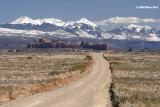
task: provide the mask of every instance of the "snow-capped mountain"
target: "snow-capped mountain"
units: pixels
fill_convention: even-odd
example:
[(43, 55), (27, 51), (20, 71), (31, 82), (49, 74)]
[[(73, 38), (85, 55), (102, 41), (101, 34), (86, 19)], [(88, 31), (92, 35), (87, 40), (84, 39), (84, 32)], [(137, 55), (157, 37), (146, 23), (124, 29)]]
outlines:
[[(70, 21), (66, 23), (64, 29), (69, 32), (71, 32), (75, 34), (78, 34), (85, 37), (83, 34), (85, 34), (88, 38), (90, 34), (91, 37), (97, 38), (101, 36), (101, 29), (94, 23), (85, 18), (81, 18), (79, 21), (75, 21), (74, 23), (74, 21)], [(89, 35), (86, 35), (87, 34)]]
[(76, 21), (68, 21), (66, 22), (58, 19), (52, 18), (34, 19), (28, 18), (30, 17), (23, 16), (10, 23), (6, 24), (0, 24), (0, 36), (24, 36), (37, 37), (47, 35), (54, 36), (62, 38), (66, 38), (79, 37), (86, 38), (105, 39), (109, 39), (128, 40), (136, 40), (155, 41), (160, 41), (160, 28), (156, 28), (148, 26), (142, 26), (133, 24), (126, 26), (121, 26), (112, 30), (108, 31), (104, 31), (97, 25), (93, 22), (89, 20), (86, 18), (81, 18), (80, 20)]
[(108, 34), (113, 35), (109, 37), (115, 39), (122, 39), (135, 40), (139, 40), (154, 41), (160, 41), (160, 28), (156, 28), (148, 26), (143, 26), (131, 24), (132, 25), (124, 26), (120, 26), (120, 27), (107, 32), (107, 34), (110, 33)]
[(95, 38), (100, 37), (101, 34), (100, 29), (97, 25), (85, 18), (83, 18), (77, 21), (71, 21), (65, 22), (58, 19), (51, 18), (47, 19), (48, 18), (40, 19), (36, 19), (34, 20), (28, 17), (24, 16), (23, 16), (14, 21), (9, 24), (4, 24), (0, 25), (0, 27), (5, 28), (7, 28), (19, 30), (35, 30), (45, 32), (57, 32), (57, 30), (60, 30), (64, 32), (67, 32), (78, 37)]
[(110, 32), (117, 34), (124, 34), (122, 33), (130, 34), (132, 33), (135, 34), (133, 33), (137, 34), (141, 34), (145, 35), (150, 34), (157, 34), (155, 35), (160, 36), (160, 28), (157, 28), (149, 26), (143, 26), (131, 24), (132, 25), (126, 26), (122, 26), (118, 28), (111, 30)]
[(52, 24), (58, 26), (62, 26), (66, 23), (58, 19), (52, 18), (37, 19), (35, 19), (35, 20), (30, 18), (26, 16), (23, 16), (10, 23), (11, 24), (28, 24), (37, 25), (41, 25), (45, 23)]
[(95, 28), (96, 27), (98, 26), (93, 22), (90, 21), (86, 18), (81, 18), (80, 20), (76, 21), (70, 21), (66, 22), (65, 26), (67, 26), (77, 24), (84, 24), (89, 25)]
[(23, 16), (14, 21), (9, 24), (30, 24), (28, 23), (33, 24), (38, 24), (34, 22), (35, 21), (30, 18), (26, 16)]

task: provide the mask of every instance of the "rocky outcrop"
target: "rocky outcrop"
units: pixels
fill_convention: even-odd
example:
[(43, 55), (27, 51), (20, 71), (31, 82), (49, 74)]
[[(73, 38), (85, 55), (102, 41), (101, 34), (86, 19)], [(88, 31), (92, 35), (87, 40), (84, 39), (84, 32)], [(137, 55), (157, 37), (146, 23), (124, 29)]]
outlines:
[(82, 41), (80, 45), (81, 47), (87, 49), (100, 50), (107, 50), (107, 44), (102, 44), (104, 43), (98, 44), (99, 43), (95, 44), (97, 43), (88, 42), (84, 42)]
[(37, 41), (33, 43), (27, 45), (27, 48), (74, 48), (75, 46), (70, 43), (65, 43), (61, 41), (59, 41), (52, 39), (40, 38), (42, 39), (40, 39)]

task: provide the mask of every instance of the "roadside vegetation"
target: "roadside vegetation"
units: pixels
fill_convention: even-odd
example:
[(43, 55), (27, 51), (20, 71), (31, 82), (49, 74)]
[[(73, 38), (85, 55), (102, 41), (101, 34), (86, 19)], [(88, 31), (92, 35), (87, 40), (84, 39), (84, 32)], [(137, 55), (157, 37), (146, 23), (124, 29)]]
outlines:
[(0, 104), (13, 100), (19, 97), (22, 97), (42, 92), (51, 90), (57, 87), (59, 87), (67, 84), (72, 80), (78, 79), (79, 78), (83, 75), (85, 74), (85, 70), (90, 63), (91, 63), (92, 57), (87, 54), (81, 53), (69, 53), (64, 53), (59, 54), (47, 53), (12, 53), (6, 54), (0, 53)]
[(112, 87), (112, 94), (114, 93), (113, 105), (116, 105), (113, 107), (159, 107), (160, 105), (160, 53), (148, 52), (134, 52), (124, 53), (118, 52), (120, 53), (107, 53), (106, 52), (105, 57), (110, 63), (110, 68), (112, 72), (113, 78)]

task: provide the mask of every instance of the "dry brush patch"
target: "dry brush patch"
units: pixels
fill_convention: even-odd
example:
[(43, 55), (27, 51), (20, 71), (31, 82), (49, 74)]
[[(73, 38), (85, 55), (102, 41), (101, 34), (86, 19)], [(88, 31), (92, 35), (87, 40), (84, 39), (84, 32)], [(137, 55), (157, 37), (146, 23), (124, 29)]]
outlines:
[(112, 67), (110, 67), (113, 72), (113, 81), (114, 87), (113, 89), (116, 94), (118, 102), (120, 102), (119, 106), (122, 107), (159, 107), (160, 105), (160, 55), (159, 53), (149, 52), (132, 52), (128, 53), (109, 53), (105, 54), (105, 58), (110, 62), (111, 66)]
[(91, 64), (92, 60), (91, 58), (88, 58), (87, 54), (81, 53), (75, 53), (63, 54), (65, 53), (60, 54), (44, 53), (27, 53), (19, 54), (21, 53), (11, 54), (2, 54), (1, 52), (0, 57), (0, 104), (1, 104), (8, 101), (17, 99), (17, 98), (31, 95), (42, 92), (51, 90), (58, 87), (68, 84), (72, 81), (77, 79), (81, 77), (83, 75), (87, 73), (85, 69)]

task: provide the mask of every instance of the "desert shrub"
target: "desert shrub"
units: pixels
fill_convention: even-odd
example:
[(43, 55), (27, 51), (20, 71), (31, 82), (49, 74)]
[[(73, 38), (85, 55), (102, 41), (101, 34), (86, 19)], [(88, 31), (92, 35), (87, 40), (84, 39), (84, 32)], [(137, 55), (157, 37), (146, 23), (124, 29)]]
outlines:
[(1, 86), (0, 89), (0, 93), (5, 93), (3, 92), (8, 93), (12, 93), (13, 89), (13, 87), (11, 86)]
[(28, 56), (27, 59), (32, 59), (32, 56)]
[(86, 60), (92, 60), (92, 56), (88, 55), (87, 55), (85, 59)]
[(79, 70), (84, 71), (89, 62), (78, 62), (80, 63), (76, 63), (68, 70), (70, 71), (74, 71)]

